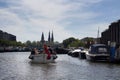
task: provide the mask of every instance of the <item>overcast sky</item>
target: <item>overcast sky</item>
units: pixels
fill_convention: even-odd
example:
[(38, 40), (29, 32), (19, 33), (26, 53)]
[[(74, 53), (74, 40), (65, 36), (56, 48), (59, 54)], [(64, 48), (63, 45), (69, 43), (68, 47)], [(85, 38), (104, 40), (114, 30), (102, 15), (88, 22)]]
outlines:
[(34, 41), (38, 41), (42, 38), (41, 37), (43, 31), (45, 36), (45, 40), (47, 40), (49, 31), (54, 32), (54, 40), (57, 41), (61, 42), (65, 39), (69, 38), (70, 37), (74, 37), (80, 39), (86, 37), (97, 37), (97, 31), (99, 26), (100, 32), (101, 32), (108, 28), (109, 24), (120, 19), (120, 0), (0, 0), (0, 29), (6, 32), (13, 34), (17, 36), (17, 41), (21, 41), (24, 42), (28, 40)]

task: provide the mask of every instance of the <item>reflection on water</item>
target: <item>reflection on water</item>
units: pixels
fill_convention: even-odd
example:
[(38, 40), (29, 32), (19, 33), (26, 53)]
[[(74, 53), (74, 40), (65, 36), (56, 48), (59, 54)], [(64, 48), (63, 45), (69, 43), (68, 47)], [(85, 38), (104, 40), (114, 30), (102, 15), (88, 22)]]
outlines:
[(90, 62), (85, 60), (77, 59), (79, 58), (74, 58), (64, 54), (65, 55), (58, 55), (58, 57), (55, 63), (43, 64), (39, 64), (31, 63), (28, 57), (30, 53), (31, 52), (13, 52), (11, 53), (0, 53), (0, 80), (119, 80), (120, 78), (119, 73), (120, 75), (120, 65), (118, 64), (114, 64), (98, 62)]

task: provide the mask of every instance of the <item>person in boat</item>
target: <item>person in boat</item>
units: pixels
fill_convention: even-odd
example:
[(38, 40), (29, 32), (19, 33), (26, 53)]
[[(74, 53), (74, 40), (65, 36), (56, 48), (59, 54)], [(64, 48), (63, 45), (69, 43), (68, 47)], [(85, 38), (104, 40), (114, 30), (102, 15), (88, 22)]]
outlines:
[(44, 44), (44, 51), (47, 55), (47, 59), (50, 59), (51, 57), (51, 53), (50, 53), (46, 44)]
[(53, 54), (53, 51), (51, 47), (49, 46), (48, 45), (48, 49), (51, 54)]
[(29, 59), (33, 59), (33, 56), (38, 54), (39, 53), (37, 49), (38, 48), (33, 48), (29, 57)]
[(37, 55), (39, 53), (37, 48), (33, 48), (32, 52), (31, 50), (31, 55)]
[(53, 55), (53, 59), (56, 59), (57, 57), (56, 53), (49, 45), (48, 48), (49, 52)]

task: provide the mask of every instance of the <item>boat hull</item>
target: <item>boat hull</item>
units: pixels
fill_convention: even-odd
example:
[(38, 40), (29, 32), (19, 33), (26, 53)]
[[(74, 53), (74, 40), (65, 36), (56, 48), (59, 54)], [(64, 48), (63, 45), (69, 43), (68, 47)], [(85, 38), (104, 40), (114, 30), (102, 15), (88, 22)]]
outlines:
[(51, 58), (49, 59), (47, 59), (47, 54), (42, 53), (42, 54), (35, 55), (31, 55), (32, 57), (31, 62), (38, 63), (54, 63), (56, 58), (58, 57), (55, 55), (51, 55)]
[(94, 61), (108, 61), (110, 57), (110, 55), (108, 54), (94, 54), (86, 53), (86, 56), (87, 60)]

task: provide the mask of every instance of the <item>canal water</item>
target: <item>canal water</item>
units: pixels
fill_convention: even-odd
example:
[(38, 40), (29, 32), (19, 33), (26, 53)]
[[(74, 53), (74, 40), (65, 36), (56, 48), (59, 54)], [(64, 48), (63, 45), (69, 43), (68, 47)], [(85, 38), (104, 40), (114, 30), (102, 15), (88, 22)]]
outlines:
[(28, 57), (30, 53), (31, 52), (10, 52), (12, 53), (6, 52), (8, 53), (0, 53), (0, 80), (120, 80), (120, 64), (114, 64), (102, 62), (90, 62), (86, 60), (83, 60), (78, 58), (74, 58), (65, 54), (59, 55), (55, 63), (43, 64), (39, 64), (31, 63)]

